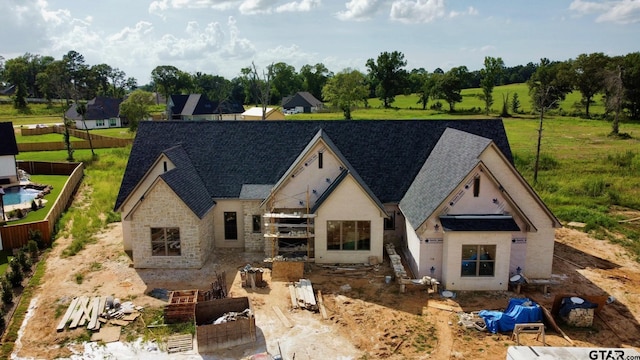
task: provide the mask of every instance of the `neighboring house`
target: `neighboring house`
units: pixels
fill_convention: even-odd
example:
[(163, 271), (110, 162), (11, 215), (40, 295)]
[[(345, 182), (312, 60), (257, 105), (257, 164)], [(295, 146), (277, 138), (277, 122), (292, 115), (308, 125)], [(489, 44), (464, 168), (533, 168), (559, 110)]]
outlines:
[(122, 213), (124, 249), (131, 252), (136, 268), (201, 268), (218, 248), (235, 248), (241, 251), (261, 251), (270, 257), (278, 255), (322, 263), (367, 263), (372, 256), (383, 260), (383, 243), (392, 242), (402, 251), (415, 277), (436, 276), (448, 290), (506, 290), (510, 278), (519, 268), (533, 278), (550, 278), (553, 257), (554, 229), (561, 225), (515, 168), (502, 120), (407, 120), (346, 121), (146, 122), (140, 124), (114, 208)]
[(16, 86), (14, 85), (9, 85), (1, 90), (0, 91), (0, 95), (4, 95), (9, 96), (14, 95), (16, 91)]
[(190, 94), (188, 95), (171, 95), (167, 104), (167, 109), (168, 119), (173, 120), (237, 120), (241, 119), (240, 115), (244, 112), (244, 108), (241, 104), (237, 104), (229, 101), (217, 102), (210, 101), (204, 94)]
[[(260, 107), (253, 107), (248, 109), (241, 114), (241, 120), (262, 120), (263, 109)], [(266, 115), (264, 120), (284, 120), (285, 118), (284, 114), (276, 108), (267, 107), (265, 111)]]
[(16, 156), (18, 153), (18, 149), (13, 126), (12, 122), (0, 122), (0, 185), (15, 184), (19, 182), (19, 176), (16, 161)]
[(121, 127), (125, 125), (119, 115), (119, 107), (122, 99), (102, 97), (97, 97), (87, 102), (86, 107), (86, 112), (84, 118), (77, 112), (76, 106), (72, 106), (66, 113), (66, 118), (75, 121), (76, 129), (101, 129), (106, 128)]
[(319, 100), (314, 97), (311, 93), (307, 92), (299, 92), (293, 95), (283, 98), (282, 103), (282, 107), (285, 113), (307, 113), (316, 112), (323, 108), (323, 103)]

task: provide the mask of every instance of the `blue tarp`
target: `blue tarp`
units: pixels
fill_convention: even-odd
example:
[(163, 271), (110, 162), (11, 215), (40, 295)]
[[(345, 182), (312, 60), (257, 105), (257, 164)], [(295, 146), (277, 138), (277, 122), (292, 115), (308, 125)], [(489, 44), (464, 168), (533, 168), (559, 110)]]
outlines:
[(539, 305), (527, 298), (511, 298), (505, 312), (484, 310), (480, 311), (478, 315), (484, 320), (488, 330), (493, 333), (512, 331), (517, 323), (534, 323), (542, 321), (542, 311)]

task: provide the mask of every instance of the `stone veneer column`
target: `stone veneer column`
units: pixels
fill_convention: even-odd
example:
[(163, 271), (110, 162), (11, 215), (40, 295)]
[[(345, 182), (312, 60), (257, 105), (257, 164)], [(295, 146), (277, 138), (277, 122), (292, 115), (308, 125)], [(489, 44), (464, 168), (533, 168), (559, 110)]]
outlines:
[[(265, 250), (265, 242), (263, 234), (264, 230), (264, 220), (262, 217), (263, 213), (260, 207), (260, 201), (244, 201), (243, 204), (244, 228), (245, 251), (250, 252), (261, 252)], [(253, 215), (260, 215), (261, 227), (262, 231), (258, 233), (253, 232)]]

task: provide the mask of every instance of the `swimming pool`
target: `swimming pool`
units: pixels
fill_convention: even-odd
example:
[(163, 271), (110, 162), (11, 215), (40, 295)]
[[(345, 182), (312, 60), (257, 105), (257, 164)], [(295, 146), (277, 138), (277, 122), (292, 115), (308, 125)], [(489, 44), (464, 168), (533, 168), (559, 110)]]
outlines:
[(12, 187), (3, 189), (5, 193), (3, 198), (4, 202), (4, 205), (13, 205), (20, 204), (26, 202), (30, 202), (37, 197), (37, 194), (41, 191), (37, 190), (16, 186)]

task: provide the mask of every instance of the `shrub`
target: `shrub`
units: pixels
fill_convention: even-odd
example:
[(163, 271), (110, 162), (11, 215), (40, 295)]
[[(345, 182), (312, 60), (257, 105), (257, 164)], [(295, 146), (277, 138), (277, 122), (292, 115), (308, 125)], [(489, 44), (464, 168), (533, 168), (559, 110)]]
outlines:
[(10, 281), (9, 283), (6, 279), (2, 279), (1, 281), (0, 279), (0, 290), (1, 294), (0, 295), (2, 300), (5, 305), (10, 305), (13, 301), (13, 291)]
[(4, 317), (6, 316), (6, 313), (4, 309), (0, 308), (0, 329), (4, 329), (6, 324), (5, 321)]
[(32, 264), (31, 260), (27, 254), (26, 250), (22, 247), (17, 253), (15, 258), (16, 258), (18, 263), (19, 263), (21, 270), (25, 273), (29, 272), (31, 270), (31, 266)]
[(41, 231), (36, 229), (37, 230), (28, 229), (28, 236), (29, 240), (31, 240), (35, 241), (38, 246), (39, 249), (43, 249), (45, 246), (44, 240)]
[(630, 168), (633, 162), (636, 155), (637, 154), (632, 151), (627, 150), (625, 153), (616, 153), (607, 155), (607, 162), (619, 167), (624, 168)]
[(589, 178), (583, 182), (583, 190), (586, 195), (592, 197), (598, 197), (604, 194), (605, 190), (608, 186), (603, 179), (599, 178), (595, 179)]
[(38, 244), (35, 240), (30, 239), (27, 244), (27, 249), (31, 257), (31, 259), (36, 259), (38, 256), (39, 247)]
[(16, 287), (20, 286), (24, 277), (20, 264), (15, 257), (9, 263), (11, 270), (6, 273), (5, 276), (12, 286)]

